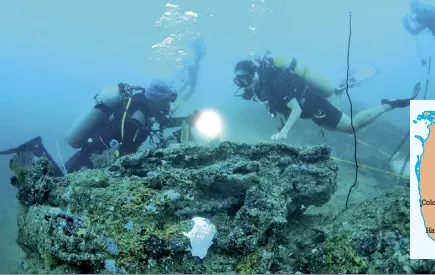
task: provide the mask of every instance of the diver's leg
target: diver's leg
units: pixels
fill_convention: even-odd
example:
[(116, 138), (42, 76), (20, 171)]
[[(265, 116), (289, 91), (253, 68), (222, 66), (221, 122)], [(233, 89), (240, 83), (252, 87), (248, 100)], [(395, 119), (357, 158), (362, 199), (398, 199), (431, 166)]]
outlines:
[[(414, 88), (414, 93), (412, 97), (405, 99), (397, 99), (393, 100), (383, 99), (380, 106), (365, 110), (357, 114), (353, 120), (353, 126), (356, 132), (360, 130), (364, 127), (372, 122), (381, 115), (387, 112), (397, 108), (404, 108), (409, 106), (411, 100), (415, 98), (418, 94), (419, 90), (419, 82)], [(346, 133), (353, 133), (353, 131), (350, 117), (344, 114), (343, 114), (338, 124), (334, 129)]]
[(189, 83), (187, 82), (185, 82), (177, 91), (178, 95), (182, 96), (184, 92), (184, 90), (188, 87)]
[[(91, 154), (100, 154), (107, 149), (104, 144), (105, 143), (99, 142), (86, 142), (82, 148), (71, 157), (67, 161), (65, 164), (65, 168), (68, 173), (73, 172), (79, 171), (80, 169), (85, 168), (92, 169), (93, 165), (91, 159)], [(134, 128), (130, 127), (126, 127), (127, 131)], [(127, 132), (127, 136), (129, 136), (128, 134)]]
[(65, 167), (68, 173), (79, 171), (83, 167), (87, 168), (91, 168), (93, 167), (92, 163), (90, 159), (90, 153), (87, 152), (83, 150), (79, 150), (81, 151), (76, 152), (73, 156), (69, 158), (65, 164)]
[[(178, 99), (173, 106), (173, 113), (175, 113), (179, 111), (183, 104), (189, 100), (194, 93), (196, 88), (198, 75), (199, 65), (200, 64), (196, 63), (195, 66), (189, 69), (189, 79), (178, 91)], [(183, 92), (187, 89), (185, 93)]]
[[(394, 108), (387, 104), (383, 104), (383, 105), (365, 110), (360, 112), (354, 117), (353, 121), (353, 125), (355, 132), (357, 132), (372, 122), (381, 115), (393, 109)], [(342, 117), (335, 130), (346, 133), (353, 133), (353, 131), (350, 117), (344, 114), (343, 113)]]
[(182, 96), (184, 101), (184, 102), (188, 101), (195, 91), (196, 90), (198, 75), (199, 68), (199, 64), (195, 64), (197, 65), (193, 68), (189, 70), (189, 80), (188, 85), (189, 83), (189, 88), (186, 94)]
[(184, 90), (188, 87), (188, 83), (185, 83), (179, 88), (177, 92), (178, 92), (178, 96), (177, 100), (173, 103), (171, 110), (173, 114), (175, 114), (179, 111), (181, 107), (184, 103), (185, 102), (184, 99), (183, 94)]
[(57, 177), (61, 177), (65, 175), (64, 172), (54, 160), (48, 152), (48, 150), (47, 152), (44, 146), (43, 148), (45, 151), (44, 155), (50, 162), (52, 166), (54, 174)]
[(184, 83), (182, 86), (181, 86), (179, 90), (179, 94), (183, 94), (185, 89), (189, 86), (189, 82)]
[(182, 97), (183, 101), (186, 102), (189, 100), (194, 93), (195, 91), (195, 87), (197, 86), (189, 86), (188, 92)]

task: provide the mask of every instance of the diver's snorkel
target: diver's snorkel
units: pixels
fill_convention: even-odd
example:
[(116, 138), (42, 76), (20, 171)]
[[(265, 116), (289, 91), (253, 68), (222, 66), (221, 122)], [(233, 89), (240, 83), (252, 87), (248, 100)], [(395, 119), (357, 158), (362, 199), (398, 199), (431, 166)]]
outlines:
[[(257, 76), (258, 80), (260, 77), (258, 70), (261, 65), (261, 70), (263, 70), (264, 66), (264, 62), (268, 57), (270, 53), (268, 50), (263, 57), (260, 64), (259, 59), (255, 59), (251, 61), (253, 66), (254, 71), (254, 75), (251, 71), (243, 70), (242, 74), (236, 75), (236, 76), (233, 80), (234, 84), (238, 87), (236, 91), (234, 92), (233, 96), (242, 97), (244, 97), (244, 99), (250, 99), (253, 97), (246, 98), (243, 96), (247, 93), (246, 89), (250, 87), (253, 83), (255, 77)], [(241, 89), (245, 89), (245, 93), (241, 93), (240, 91)], [(261, 88), (262, 84), (260, 82), (260, 90)]]
[[(238, 87), (233, 96), (236, 96), (241, 97), (245, 99), (249, 99), (251, 98), (246, 98), (246, 94), (249, 93), (246, 89), (247, 89), (253, 84), (254, 76), (256, 75), (253, 75), (249, 72), (244, 70), (243, 69), (242, 74), (236, 75), (237, 76), (233, 79), (233, 83)], [(244, 91), (242, 94), (240, 91), (242, 88)]]
[[(236, 76), (233, 80), (234, 84), (238, 87), (232, 96), (241, 97), (246, 100), (252, 100), (256, 102), (264, 103), (255, 93), (254, 89), (259, 91), (262, 93), (261, 95), (263, 98), (263, 83), (264, 79), (262, 77), (265, 67), (266, 66), (273, 66), (273, 63), (270, 62), (270, 50), (267, 50), (261, 59), (256, 57), (252, 62), (255, 67), (255, 74), (253, 75), (247, 73), (242, 75)], [(258, 87), (252, 87), (252, 91), (247, 91), (247, 88), (252, 85), (253, 80), (256, 76), (258, 79)]]

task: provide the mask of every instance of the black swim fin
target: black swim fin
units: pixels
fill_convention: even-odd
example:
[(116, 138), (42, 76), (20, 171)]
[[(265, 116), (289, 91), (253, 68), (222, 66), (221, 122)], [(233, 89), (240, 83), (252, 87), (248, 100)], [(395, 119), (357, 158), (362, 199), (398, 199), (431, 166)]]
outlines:
[(0, 151), (0, 155), (5, 155), (14, 154), (20, 152), (29, 152), (29, 151), (33, 153), (38, 157), (42, 156), (42, 155), (44, 151), (42, 141), (42, 137), (38, 136), (23, 144), (17, 147), (9, 149), (2, 151)]
[(419, 82), (415, 84), (412, 97), (404, 99), (399, 99), (391, 100), (383, 99), (381, 102), (382, 105), (386, 104), (390, 105), (393, 109), (396, 108), (404, 108), (409, 106), (410, 105), (410, 101), (416, 98), (418, 95), (420, 91), (420, 82)]
[(9, 149), (2, 151), (0, 151), (0, 155), (6, 155), (27, 152), (31, 152), (34, 156), (39, 157), (45, 156), (51, 163), (53, 166), (54, 172), (56, 176), (62, 176), (65, 174), (64, 173), (53, 159), (44, 146), (43, 147), (42, 138), (38, 136), (19, 146), (14, 148)]

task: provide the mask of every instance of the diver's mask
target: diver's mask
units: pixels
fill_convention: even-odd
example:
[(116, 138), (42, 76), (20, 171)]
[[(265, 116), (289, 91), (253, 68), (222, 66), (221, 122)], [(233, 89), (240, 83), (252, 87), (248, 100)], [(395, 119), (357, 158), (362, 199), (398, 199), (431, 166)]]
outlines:
[(237, 76), (233, 79), (234, 85), (235, 83), (238, 87), (238, 88), (234, 94), (234, 96), (238, 96), (241, 97), (246, 100), (250, 100), (254, 97), (253, 89), (248, 88), (252, 86), (254, 79), (254, 77), (250, 74), (241, 74), (239, 75), (235, 75)]
[(240, 74), (242, 75), (237, 75), (233, 80), (234, 84), (238, 86), (239, 88), (243, 88), (243, 89), (248, 87), (252, 85), (254, 77), (252, 75), (248, 74)]
[(254, 83), (256, 79), (256, 77), (249, 74), (244, 74), (246, 75), (239, 75), (234, 78), (234, 82), (238, 87), (238, 88), (234, 94), (234, 96), (241, 97), (246, 100), (252, 100), (256, 102), (260, 102), (263, 101), (259, 99), (257, 93), (261, 93), (260, 87)]

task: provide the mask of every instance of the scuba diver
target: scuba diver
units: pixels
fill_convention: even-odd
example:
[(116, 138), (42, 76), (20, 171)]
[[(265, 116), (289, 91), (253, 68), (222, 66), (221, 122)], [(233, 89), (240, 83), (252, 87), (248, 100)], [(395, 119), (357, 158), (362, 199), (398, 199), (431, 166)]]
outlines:
[(181, 81), (180, 86), (177, 90), (179, 95), (177, 100), (174, 104), (173, 109), (174, 114), (178, 112), (181, 107), (185, 102), (189, 100), (194, 93), (196, 88), (199, 69), (201, 62), (205, 56), (206, 52), (206, 48), (202, 37), (198, 37), (188, 45), (192, 52), (192, 60), (185, 60), (183, 70), (179, 73), (180, 81)]
[[(338, 85), (334, 85), (322, 74), (305, 66), (299, 61), (294, 58), (290, 60), (284, 57), (271, 58), (269, 50), (262, 58), (257, 58), (253, 61), (239, 62), (237, 66), (243, 66), (246, 71), (250, 73), (247, 75), (258, 75), (257, 68), (261, 68), (269, 64), (269, 60), (273, 60), (273, 67), (283, 72), (282, 73), (283, 77), (289, 73), (294, 76), (299, 76), (297, 77), (310, 85), (311, 92), (323, 97), (330, 98), (333, 94), (335, 98), (334, 105), (337, 109), (340, 109), (340, 103), (343, 92), (346, 90), (346, 79), (343, 79)], [(379, 70), (372, 64), (368, 64), (368, 65), (356, 70), (349, 71), (349, 88), (359, 87), (379, 74)], [(244, 94), (239, 94), (239, 91), (248, 84), (242, 75), (241, 77), (237, 77), (232, 81), (240, 88), (236, 91), (235, 96), (240, 96), (246, 99), (250, 99), (254, 96), (257, 96), (251, 90), (248, 92), (244, 89)], [(250, 82), (250, 76), (246, 79)], [(289, 79), (290, 83), (295, 80)]]
[[(177, 92), (164, 82), (159, 80), (154, 80), (146, 89), (140, 86), (135, 86), (124, 83), (106, 87), (94, 96), (95, 103), (93, 107), (81, 116), (73, 125), (67, 135), (67, 142), (72, 148), (79, 149), (63, 166), (59, 167), (44, 147), (41, 137), (37, 137), (17, 147), (0, 152), (0, 155), (31, 153), (36, 157), (46, 156), (52, 164), (55, 176), (62, 176), (67, 173), (77, 171), (84, 167), (93, 168), (90, 158), (92, 154), (100, 154), (106, 150), (112, 150), (116, 157), (136, 152), (140, 145), (149, 138), (151, 144), (161, 147), (166, 146), (171, 139), (181, 143), (182, 129), (190, 132), (196, 118), (196, 112), (186, 117), (171, 117), (171, 103), (177, 99)], [(175, 132), (168, 138), (164, 138), (163, 130), (180, 126), (181, 129)]]
[[(260, 60), (243, 60), (238, 62), (234, 68), (235, 76), (233, 81), (244, 93), (235, 95), (247, 100), (253, 100), (265, 104), (270, 114), (275, 118), (279, 113), (286, 119), (279, 132), (270, 137), (274, 140), (287, 138), (287, 134), (299, 118), (310, 119), (319, 126), (346, 133), (353, 133), (353, 128), (357, 131), (370, 123), (382, 114), (397, 108), (403, 108), (409, 106), (411, 100), (417, 96), (420, 88), (419, 82), (414, 89), (414, 95), (410, 98), (393, 100), (383, 99), (380, 106), (365, 110), (357, 114), (353, 120), (331, 104), (327, 98), (343, 89), (343, 84), (337, 88), (332, 85), (321, 75), (300, 64), (294, 57), (291, 62), (286, 62), (281, 58), (273, 59), (268, 53)], [(349, 87), (366, 80), (350, 79)]]
[(423, 30), (427, 29), (432, 32), (432, 35), (435, 35), (435, 7), (430, 4), (423, 4), (418, 0), (409, 0), (410, 13), (406, 15), (403, 19), (403, 25), (406, 30), (412, 35), (416, 35), (420, 34)]
[[(423, 56), (423, 55), (418, 35), (427, 29), (435, 36), (435, 7), (430, 4), (424, 4), (419, 1), (421, 0), (410, 0), (409, 3), (410, 13), (404, 16), (402, 22), (404, 27), (408, 32), (416, 37), (417, 41), (418, 49), (421, 59), (421, 63), (423, 66), (427, 64), (427, 60)], [(430, 57), (429, 60), (430, 63)]]

